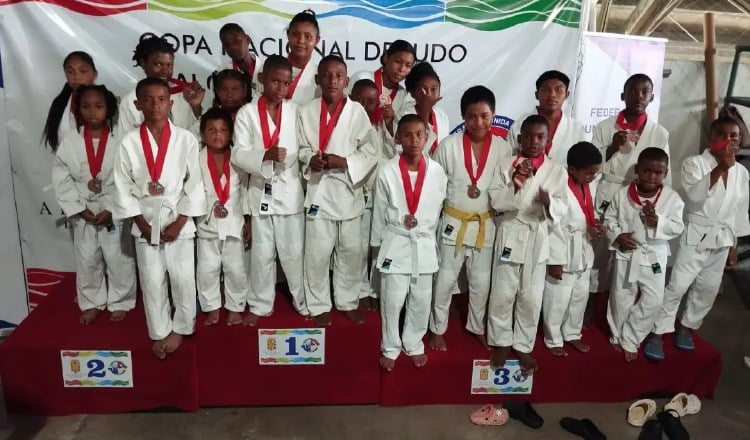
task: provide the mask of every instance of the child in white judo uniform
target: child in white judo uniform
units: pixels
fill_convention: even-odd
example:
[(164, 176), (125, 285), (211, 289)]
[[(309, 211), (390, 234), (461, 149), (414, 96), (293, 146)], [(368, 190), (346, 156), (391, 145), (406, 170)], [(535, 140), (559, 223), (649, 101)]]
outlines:
[(246, 216), (244, 200), (248, 178), (247, 173), (230, 163), (232, 154), (231, 145), (233, 130), (232, 117), (227, 111), (213, 106), (201, 118), (201, 134), (204, 147), (200, 150), (199, 158), (206, 203), (207, 215), (197, 219), (197, 261), (196, 272), (199, 303), (202, 311), (207, 313), (204, 325), (214, 325), (219, 321), (222, 302), (220, 284), (222, 273), (224, 288), (224, 308), (228, 311), (226, 325), (240, 324), (246, 304), (248, 281), (244, 262), (245, 244), (250, 238), (250, 217)]
[(469, 289), (469, 310), (466, 328), (486, 346), (485, 316), (490, 287), (495, 226), (490, 201), (490, 189), (497, 167), (501, 160), (510, 156), (510, 146), (501, 138), (493, 136), (491, 132), (492, 122), (495, 112), (495, 95), (484, 86), (474, 86), (465, 91), (460, 101), (461, 113), (465, 123), (465, 131), (447, 137), (439, 145), (433, 158), (442, 166), (448, 178), (447, 193), (440, 230), (440, 268), (436, 278), (430, 324), (430, 348), (442, 351), (448, 349), (443, 336), (447, 330), (450, 304), (461, 269), (465, 263)]
[(305, 298), (310, 315), (314, 317), (318, 325), (330, 325), (331, 296), (329, 271), (333, 260), (333, 289), (336, 308), (356, 323), (363, 322), (362, 314), (358, 311), (362, 269), (361, 219), (364, 208), (363, 185), (367, 176), (376, 164), (377, 151), (372, 142), (372, 125), (364, 109), (360, 104), (347, 99), (343, 93), (348, 83), (346, 63), (339, 56), (326, 56), (319, 62), (316, 80), (322, 90), (322, 97), (314, 100), (300, 109), (299, 135), (300, 151), (299, 155), (303, 176), (307, 180), (305, 244), (304, 268), (305, 276)]
[(675, 347), (685, 350), (692, 350), (694, 346), (692, 331), (697, 330), (710, 310), (718, 293), (725, 269), (732, 269), (737, 263), (736, 239), (750, 234), (750, 222), (748, 218), (748, 170), (736, 161), (735, 156), (741, 142), (740, 128), (733, 119), (724, 117), (713, 121), (710, 128), (709, 147), (702, 154), (687, 158), (682, 165), (681, 182), (686, 195), (686, 226), (679, 242), (669, 282), (665, 290), (663, 303), (653, 330), (654, 335), (648, 340), (644, 348), (645, 356), (659, 361), (664, 358), (662, 335), (674, 332), (678, 308), (683, 297), (687, 297), (680, 318), (680, 326), (674, 336)]
[[(142, 39), (135, 48), (133, 58), (137, 66), (141, 67), (147, 77), (161, 78), (170, 84), (171, 99), (173, 103), (168, 115), (170, 122), (183, 129), (189, 129), (200, 117), (202, 113), (202, 103), (206, 90), (198, 83), (187, 83), (174, 78), (174, 55), (176, 50), (172, 44), (162, 37), (152, 36)], [(138, 109), (135, 103), (137, 99), (135, 88), (121, 99), (119, 107), (119, 125), (123, 135), (131, 130), (139, 128), (144, 119), (142, 112)]]
[(52, 170), (52, 181), (58, 202), (73, 226), (74, 255), (76, 262), (76, 288), (78, 305), (81, 311), (80, 322), (86, 324), (92, 323), (105, 307), (111, 314), (111, 321), (121, 321), (128, 311), (134, 308), (136, 300), (136, 284), (133, 239), (129, 232), (130, 221), (112, 221), (112, 215), (115, 189), (112, 171), (119, 141), (115, 136), (113, 127), (117, 108), (116, 97), (105, 86), (78, 86), (75, 98), (76, 118), (81, 124), (80, 131), (69, 132), (56, 150)]
[(538, 101), (538, 105), (533, 113), (526, 114), (515, 120), (510, 129), (508, 139), (515, 155), (520, 149), (520, 144), (517, 140), (522, 122), (531, 114), (537, 114), (545, 117), (550, 125), (545, 154), (551, 160), (565, 167), (567, 166), (567, 152), (572, 145), (585, 139), (585, 132), (582, 124), (564, 112), (563, 107), (569, 96), (569, 88), (570, 80), (568, 76), (561, 72), (554, 70), (542, 73), (536, 82), (535, 97)]
[(603, 159), (596, 146), (588, 142), (580, 142), (573, 145), (568, 151), (567, 211), (564, 215), (562, 221), (553, 228), (550, 237), (550, 253), (563, 256), (553, 258), (564, 263), (559, 265), (548, 265), (542, 304), (542, 312), (544, 328), (544, 343), (555, 356), (568, 356), (563, 344), (568, 344), (580, 352), (587, 352), (591, 348), (582, 341), (581, 329), (589, 295), (589, 279), (594, 257), (592, 241), (603, 238), (605, 234), (603, 226), (596, 216), (592, 194), (595, 194), (594, 181), (598, 174)]
[[(192, 217), (206, 215), (206, 204), (199, 163), (198, 141), (193, 134), (170, 123), (168, 117), (172, 105), (168, 82), (159, 78), (149, 77), (139, 82), (136, 88), (137, 104), (145, 119), (138, 130), (133, 130), (124, 136), (114, 168), (116, 192), (114, 217), (120, 219), (133, 219), (132, 234), (136, 237), (136, 255), (149, 335), (153, 342), (153, 353), (162, 359), (178, 348), (184, 335), (193, 334), (196, 317), (196, 300), (194, 239), (196, 228)], [(171, 317), (168, 284), (170, 288), (175, 317)]]
[(439, 143), (449, 135), (451, 130), (449, 118), (445, 112), (436, 105), (441, 99), (441, 81), (431, 64), (426, 62), (421, 62), (413, 67), (405, 79), (405, 86), (413, 100), (413, 103), (406, 102), (397, 116), (397, 120), (407, 114), (417, 114), (426, 122), (428, 131), (427, 153), (434, 158)]
[(256, 57), (250, 50), (252, 39), (238, 23), (226, 23), (220, 28), (219, 33), (222, 49), (229, 59), (218, 68), (217, 72), (227, 69), (235, 70), (243, 74), (243, 82), (246, 86), (248, 91), (249, 99), (253, 91), (257, 90), (257, 76), (261, 66)]
[[(314, 11), (308, 9), (295, 15), (290, 22), (286, 32), (288, 41), (289, 53), (287, 58), (292, 66), (292, 81), (287, 89), (286, 99), (293, 101), (300, 106), (306, 105), (320, 95), (320, 88), (315, 80), (319, 64), (312, 60), (312, 56), (315, 51), (316, 46), (320, 41), (320, 28)], [(258, 83), (259, 88), (262, 89), (262, 84)]]
[[(636, 179), (616, 193), (605, 215), (605, 225), (607, 229), (607, 241), (615, 254), (615, 261), (607, 314), (611, 335), (610, 342), (615, 350), (623, 352), (626, 360), (630, 362), (636, 359), (639, 346), (651, 330), (663, 304), (667, 258), (670, 251), (668, 242), (681, 234), (684, 228), (682, 217), (684, 204), (677, 193), (663, 183), (667, 173), (669, 158), (663, 149), (651, 147), (641, 150), (636, 166)], [(636, 297), (640, 291), (640, 297), (636, 303)]]
[(278, 256), (292, 299), (294, 309), (303, 316), (308, 314), (305, 300), (303, 279), (304, 231), (304, 194), (300, 175), (298, 155), (297, 128), (299, 108), (297, 104), (285, 98), (291, 81), (292, 67), (286, 59), (277, 55), (271, 55), (266, 60), (259, 78), (263, 86), (263, 94), (254, 102), (243, 107), (238, 114), (235, 127), (235, 145), (232, 161), (250, 174), (250, 185), (247, 193), (246, 202), (252, 215), (253, 242), (251, 247), (250, 270), (251, 287), (248, 296), (249, 311), (245, 318), (245, 325), (256, 325), (260, 317), (269, 316), (273, 312), (276, 293), (277, 267), (276, 260)]
[[(403, 147), (399, 157), (382, 162), (377, 179), (371, 246), (379, 248), (377, 263), (382, 279), (381, 309), (382, 323), (382, 336), (380, 366), (390, 372), (402, 350), (410, 357), (416, 367), (423, 367), (427, 361), (422, 340), (427, 330), (432, 294), (432, 274), (438, 270), (436, 231), (446, 191), (447, 178), (441, 166), (429, 158), (423, 150), (427, 140), (426, 125), (418, 115), (408, 115), (400, 119), (396, 133), (396, 142)], [(401, 311), (406, 306), (402, 337), (398, 336)]]
[(550, 229), (559, 224), (568, 211), (567, 185), (568, 175), (565, 168), (547, 158), (544, 152), (547, 145), (549, 124), (543, 116), (531, 115), (522, 122), (518, 142), (521, 146), (520, 154), (501, 160), (495, 175), (496, 183), (491, 194), (492, 208), (504, 214), (498, 232), (495, 250), (495, 262), (488, 312), (488, 344), (493, 347), (491, 365), (495, 368), (503, 367), (511, 348), (515, 351), (524, 374), (533, 374), (538, 368), (537, 363), (530, 354), (534, 346), (542, 303), (545, 277), (548, 265), (564, 265), (564, 256), (554, 255), (550, 248)]

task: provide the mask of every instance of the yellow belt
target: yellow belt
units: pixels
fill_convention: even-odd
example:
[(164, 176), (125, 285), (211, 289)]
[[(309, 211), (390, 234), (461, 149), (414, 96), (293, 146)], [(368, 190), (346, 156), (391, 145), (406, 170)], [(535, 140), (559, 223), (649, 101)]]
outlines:
[(469, 222), (475, 221), (479, 222), (479, 229), (474, 247), (478, 250), (481, 250), (483, 246), (485, 238), (485, 221), (491, 218), (491, 212), (477, 213), (468, 213), (457, 209), (445, 203), (442, 211), (446, 214), (461, 221), (456, 241), (456, 251), (461, 250), (465, 233)]

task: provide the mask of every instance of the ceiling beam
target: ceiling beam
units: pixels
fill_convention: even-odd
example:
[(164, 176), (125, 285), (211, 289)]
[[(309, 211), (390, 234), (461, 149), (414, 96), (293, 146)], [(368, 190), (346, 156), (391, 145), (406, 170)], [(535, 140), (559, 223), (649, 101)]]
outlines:
[(635, 27), (642, 21), (648, 10), (652, 8), (655, 2), (654, 0), (639, 0), (638, 4), (635, 7), (632, 11), (626, 23), (625, 28), (625, 34), (632, 34)]
[(675, 9), (683, 0), (670, 0), (661, 3), (664, 4), (654, 13), (647, 15), (642, 21), (637, 28), (634, 29), (634, 33), (637, 34), (647, 36), (654, 32), (654, 31)]
[(601, 0), (601, 4), (600, 4), (598, 13), (597, 22), (597, 31), (602, 32), (606, 32), (607, 24), (609, 17), (610, 8), (612, 4), (612, 0)]
[(750, 2), (746, 0), (727, 0), (729, 3), (733, 5), (738, 9), (745, 14), (750, 15)]

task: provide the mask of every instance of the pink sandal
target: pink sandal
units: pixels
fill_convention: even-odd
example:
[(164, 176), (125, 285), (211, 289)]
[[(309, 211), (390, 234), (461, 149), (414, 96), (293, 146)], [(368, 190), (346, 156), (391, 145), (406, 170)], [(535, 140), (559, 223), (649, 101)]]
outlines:
[(508, 411), (503, 408), (498, 409), (493, 406), (488, 404), (480, 409), (475, 411), (470, 414), (470, 419), (473, 424), (484, 426), (500, 426), (506, 424), (509, 418)]

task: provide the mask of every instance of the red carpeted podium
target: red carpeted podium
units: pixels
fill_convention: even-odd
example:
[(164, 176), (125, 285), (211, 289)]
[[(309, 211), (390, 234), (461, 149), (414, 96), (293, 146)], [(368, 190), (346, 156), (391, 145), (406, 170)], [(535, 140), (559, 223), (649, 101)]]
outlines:
[[(9, 410), (13, 412), (52, 415), (80, 413), (112, 413), (163, 408), (195, 411), (201, 406), (226, 406), (340, 404), (412, 405), (417, 404), (480, 404), (507, 399), (508, 395), (471, 395), (472, 360), (489, 358), (489, 354), (474, 337), (466, 332), (458, 318), (452, 318), (446, 338), (450, 351), (437, 353), (428, 350), (429, 364), (423, 368), (415, 369), (407, 356), (400, 356), (393, 373), (383, 372), (378, 368), (380, 325), (377, 313), (366, 313), (366, 324), (357, 326), (338, 313), (333, 313), (333, 325), (326, 329), (325, 365), (259, 365), (258, 329), (312, 328), (316, 326), (296, 315), (285, 294), (277, 296), (275, 315), (262, 319), (256, 328), (237, 326), (204, 326), (202, 316), (198, 319), (196, 335), (185, 339), (182, 348), (163, 362), (152, 355), (141, 304), (120, 323), (109, 322), (105, 313), (90, 327), (78, 324), (74, 277), (70, 276), (63, 281), (0, 346), (0, 374)], [(602, 321), (584, 332), (584, 339), (593, 346), (591, 352), (583, 354), (570, 350), (567, 358), (553, 357), (538, 338), (535, 355), (541, 367), (535, 377), (531, 396), (516, 396), (538, 402), (608, 402), (625, 401), (643, 396), (688, 392), (711, 398), (721, 371), (720, 353), (704, 341), (696, 337), (696, 350), (690, 353), (674, 350), (670, 340), (665, 341), (666, 360), (654, 365), (642, 358), (629, 365), (609, 345)], [(129, 350), (132, 354), (133, 388), (64, 388), (61, 373), (61, 350)], [(465, 317), (466, 297), (456, 296), (458, 304)]]

